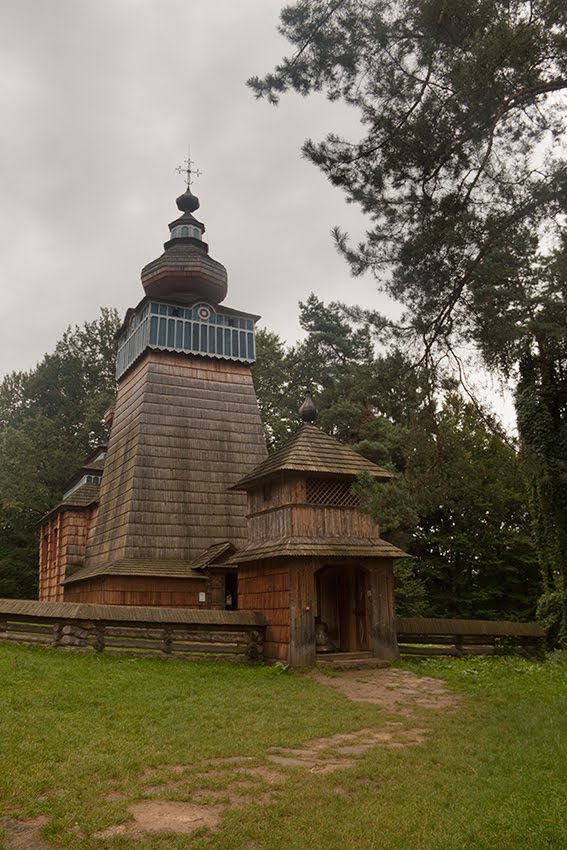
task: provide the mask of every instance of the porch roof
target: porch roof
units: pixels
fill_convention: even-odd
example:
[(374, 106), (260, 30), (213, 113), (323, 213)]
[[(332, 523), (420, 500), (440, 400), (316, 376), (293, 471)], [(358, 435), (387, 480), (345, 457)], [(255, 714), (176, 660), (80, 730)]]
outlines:
[(313, 425), (304, 423), (288, 441), (229, 489), (248, 490), (253, 484), (282, 472), (304, 472), (319, 475), (355, 479), (360, 473), (366, 473), (376, 479), (385, 481), (394, 477), (391, 472), (373, 463)]
[(367, 537), (355, 538), (320, 536), (307, 537), (285, 537), (277, 539), (250, 543), (226, 560), (226, 564), (237, 564), (264, 559), (279, 557), (313, 557), (362, 559), (387, 557), (392, 558), (410, 557), (409, 555), (381, 538), (373, 538)]

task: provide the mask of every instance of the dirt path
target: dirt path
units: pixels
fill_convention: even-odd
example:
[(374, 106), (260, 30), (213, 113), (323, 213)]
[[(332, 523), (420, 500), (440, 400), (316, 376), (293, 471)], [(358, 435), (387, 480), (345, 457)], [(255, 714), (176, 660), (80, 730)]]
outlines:
[[(263, 759), (236, 757), (212, 759), (201, 771), (188, 764), (165, 765), (145, 771), (143, 798), (129, 807), (130, 821), (112, 826), (97, 834), (98, 839), (109, 839), (118, 836), (135, 837), (150, 832), (172, 832), (189, 834), (201, 828), (216, 829), (224, 812), (252, 801), (268, 805), (276, 798), (278, 789), (301, 771), (322, 774), (350, 768), (370, 750), (377, 747), (396, 748), (419, 745), (428, 736), (427, 714), (456, 709), (460, 700), (448, 692), (444, 682), (405, 671), (380, 669), (344, 672), (330, 676), (317, 671), (309, 675), (323, 685), (334, 688), (351, 700), (373, 703), (389, 715), (388, 719), (379, 729), (371, 728), (307, 741), (299, 748), (270, 748)], [(5, 850), (48, 850), (39, 833), (46, 819), (25, 822), (4, 818), (0, 822), (5, 834)], [(120, 799), (120, 792), (112, 789), (108, 796), (109, 801)]]
[(459, 702), (459, 698), (449, 692), (443, 681), (401, 670), (379, 669), (362, 671), (349, 671), (333, 676), (327, 676), (318, 671), (313, 672), (310, 676), (322, 684), (332, 687), (354, 701), (373, 703), (389, 713), (397, 714), (406, 718), (412, 718), (417, 714), (416, 709), (425, 709), (436, 712), (455, 708)]

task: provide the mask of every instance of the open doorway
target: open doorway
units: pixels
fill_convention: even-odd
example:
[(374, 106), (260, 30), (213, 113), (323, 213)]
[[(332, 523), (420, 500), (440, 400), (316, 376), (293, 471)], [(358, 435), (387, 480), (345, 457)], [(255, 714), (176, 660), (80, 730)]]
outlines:
[(224, 606), (225, 610), (237, 610), (238, 606), (237, 594), (238, 590), (237, 574), (235, 570), (234, 572), (226, 572), (224, 579)]
[(369, 647), (368, 632), (367, 600), (368, 580), (367, 572), (359, 567), (350, 565), (330, 565), (322, 568), (315, 574), (317, 597), (317, 613), (319, 622), (328, 635), (329, 643), (338, 652), (346, 652), (367, 651)]

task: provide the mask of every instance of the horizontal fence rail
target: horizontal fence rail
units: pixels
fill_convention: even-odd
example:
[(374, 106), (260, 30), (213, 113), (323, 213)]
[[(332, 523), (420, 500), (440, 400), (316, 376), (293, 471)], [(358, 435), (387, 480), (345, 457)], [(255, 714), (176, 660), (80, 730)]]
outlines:
[(243, 662), (263, 661), (265, 619), (260, 613), (150, 607), (39, 602), (28, 600), (0, 600), (0, 640), (40, 645), (86, 652), (129, 653), (147, 656), (234, 661)]
[(539, 624), (531, 622), (527, 623), (500, 621), (420, 618), (396, 618), (397, 636), (400, 654), (425, 656), (444, 655), (450, 656), (516, 654), (528, 657), (540, 658), (544, 655), (546, 632)]
[[(165, 658), (216, 659), (245, 662), (262, 661), (266, 621), (261, 613), (176, 608), (41, 602), (37, 601), (0, 599), (0, 640), (88, 652), (125, 653)], [(539, 624), (495, 621), (420, 618), (397, 618), (396, 625), (400, 655), (446, 655), (460, 657), (469, 655), (514, 653), (530, 657), (543, 656), (546, 632)]]

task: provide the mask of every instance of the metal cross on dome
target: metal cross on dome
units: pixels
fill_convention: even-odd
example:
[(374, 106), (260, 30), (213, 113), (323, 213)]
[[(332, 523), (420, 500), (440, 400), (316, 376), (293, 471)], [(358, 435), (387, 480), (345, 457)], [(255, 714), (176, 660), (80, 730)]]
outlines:
[(188, 157), (182, 164), (175, 169), (177, 173), (185, 175), (185, 180), (188, 190), (192, 184), (192, 177), (199, 177), (204, 173), (197, 168), (193, 169), (194, 162), (190, 159), (190, 147), (188, 150)]

